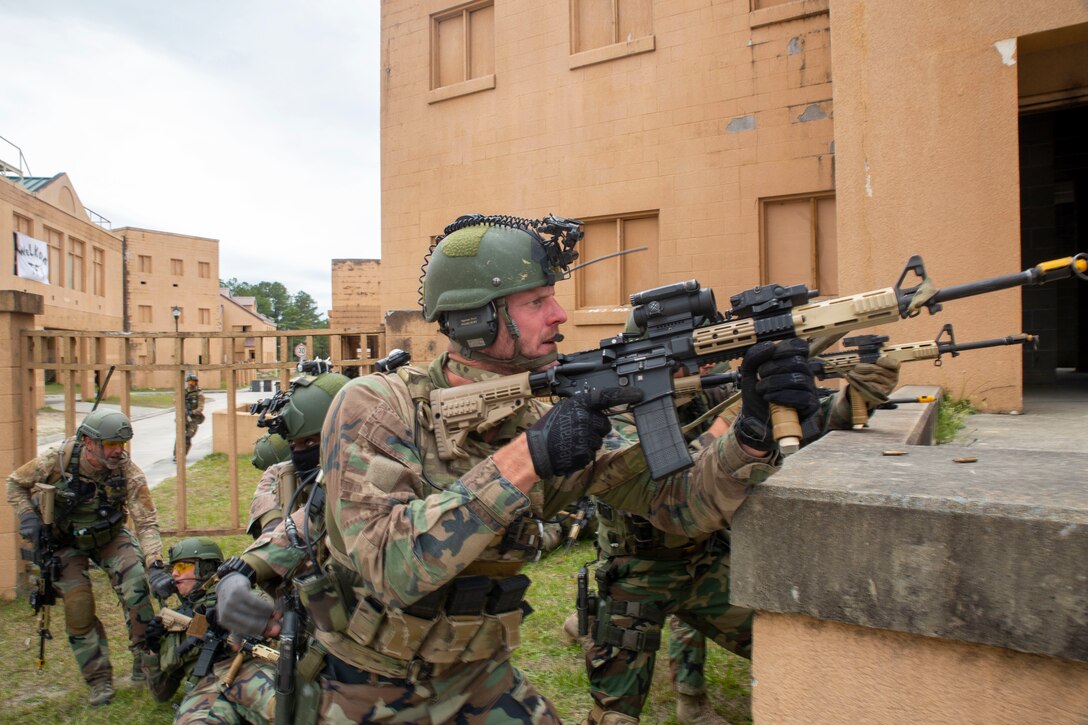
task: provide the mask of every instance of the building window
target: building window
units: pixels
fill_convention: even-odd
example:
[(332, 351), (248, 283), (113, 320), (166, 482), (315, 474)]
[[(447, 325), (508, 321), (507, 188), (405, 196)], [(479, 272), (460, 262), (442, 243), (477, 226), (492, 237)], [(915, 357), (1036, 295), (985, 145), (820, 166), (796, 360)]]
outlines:
[(59, 286), (64, 286), (63, 249), (63, 233), (45, 226), (45, 234), (49, 249), (50, 283)]
[(138, 318), (140, 323), (149, 323), (153, 322), (153, 318), (152, 307), (148, 305), (138, 305)]
[(654, 49), (653, 22), (653, 0), (570, 0), (570, 46), (573, 57), (571, 63), (572, 68), (648, 51)]
[(200, 324), (211, 324), (211, 312), (210, 308), (199, 308), (199, 320)]
[(152, 273), (152, 257), (149, 255), (138, 255), (138, 268), (140, 273)]
[(588, 261), (618, 252), (645, 246), (647, 250), (618, 256), (595, 263), (575, 272), (576, 288), (576, 308), (581, 309), (622, 307), (628, 305), (630, 294), (658, 286), (658, 212), (651, 212), (584, 220), (584, 238), (579, 244), (580, 261)]
[(105, 266), (104, 260), (105, 256), (105, 252), (103, 248), (92, 247), (92, 276), (93, 294), (105, 297), (105, 274), (104, 270)]
[(176, 276), (184, 276), (184, 267), (183, 260), (179, 259), (171, 258), (171, 275)]
[(466, 84), (457, 95), (494, 87), (494, 9), (492, 0), (475, 2), (431, 16), (431, 89), (437, 89)]
[(31, 219), (14, 212), (14, 224), (16, 232), (29, 236), (33, 236), (33, 223)]
[(67, 272), (68, 286), (75, 291), (84, 291), (86, 287), (85, 281), (84, 252), (85, 242), (69, 237), (69, 246)]
[(838, 295), (837, 244), (835, 210), (835, 197), (831, 194), (814, 194), (805, 196), (761, 200), (762, 231), (761, 260), (761, 284), (773, 283), (784, 285), (804, 284), (811, 289), (817, 289), (822, 297)]
[(210, 262), (200, 261), (198, 264), (198, 273), (199, 277), (205, 279), (210, 278)]

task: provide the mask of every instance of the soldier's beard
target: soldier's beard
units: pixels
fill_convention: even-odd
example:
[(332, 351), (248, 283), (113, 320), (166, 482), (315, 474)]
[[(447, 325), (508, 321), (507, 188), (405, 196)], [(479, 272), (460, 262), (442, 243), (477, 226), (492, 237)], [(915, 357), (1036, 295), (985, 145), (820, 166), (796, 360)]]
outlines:
[(100, 454), (97, 450), (87, 449), (94, 462), (99, 468), (103, 467), (112, 471), (117, 470), (126, 464), (130, 459), (128, 451), (123, 451), (119, 458), (112, 460), (108, 457)]

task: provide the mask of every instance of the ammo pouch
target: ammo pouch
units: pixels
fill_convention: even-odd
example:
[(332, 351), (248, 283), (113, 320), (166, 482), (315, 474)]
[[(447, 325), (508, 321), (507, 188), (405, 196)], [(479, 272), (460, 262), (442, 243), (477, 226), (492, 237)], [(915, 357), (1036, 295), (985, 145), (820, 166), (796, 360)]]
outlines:
[(511, 651), (520, 645), (520, 623), (531, 609), (522, 600), (530, 582), (527, 576), (519, 574), (502, 580), (493, 580), (485, 576), (470, 576), (456, 579), (405, 609), (385, 608), (359, 588), (353, 588), (358, 601), (341, 634), (349, 641), (357, 656), (351, 658), (356, 664), (373, 660), (373, 656), (359, 651), (359, 645), (364, 650), (405, 663), (420, 661), (429, 665), (450, 665), (461, 662), (473, 662)]
[(89, 526), (72, 529), (69, 534), (72, 540), (72, 546), (83, 551), (92, 551), (106, 545), (120, 533), (124, 522), (124, 514), (118, 510), (113, 510), (106, 518), (97, 520)]
[(344, 631), (348, 624), (348, 610), (345, 606), (344, 599), (337, 577), (330, 571), (319, 571), (303, 577), (295, 578), (293, 582), (301, 603), (305, 607), (314, 626), (323, 631), (330, 632)]

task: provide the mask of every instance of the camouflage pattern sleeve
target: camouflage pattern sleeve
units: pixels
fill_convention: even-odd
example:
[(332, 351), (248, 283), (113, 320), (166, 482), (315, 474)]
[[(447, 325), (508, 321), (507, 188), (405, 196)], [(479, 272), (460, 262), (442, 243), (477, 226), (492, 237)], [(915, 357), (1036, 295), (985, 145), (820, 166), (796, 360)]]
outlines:
[(143, 554), (145, 566), (149, 566), (153, 562), (162, 559), (162, 546), (157, 511), (151, 497), (146, 478), (141, 469), (130, 460), (125, 466), (125, 474), (127, 493), (126, 507), (133, 524)]
[(206, 400), (202, 391), (198, 390), (196, 396), (195, 404), (191, 412), (191, 417), (194, 422), (201, 425), (205, 420), (205, 416), (203, 412)]
[(435, 485), (425, 487), (420, 453), (415, 444), (416, 422), (403, 417), (399, 411), (412, 409), (406, 388), (393, 391), (400, 380), (392, 376), (371, 375), (357, 378), (340, 390), (330, 407), (322, 433), (323, 468), (328, 496), (327, 510), (330, 538), (335, 530), (342, 538), (343, 551), (333, 553), (350, 559), (341, 563), (355, 570), (381, 601), (405, 607), (446, 583), (482, 554), (505, 527), (530, 506), (530, 499), (501, 475), (490, 456), (454, 478), (429, 456), (427, 475)]
[(754, 485), (764, 481), (777, 470), (781, 462), (778, 453), (768, 459), (749, 456), (741, 447), (731, 429), (719, 438), (708, 441), (706, 447), (694, 454), (694, 467), (658, 481), (651, 481), (640, 446), (633, 445), (637, 438), (633, 425), (623, 420), (614, 420), (614, 427), (590, 474), (595, 477), (589, 491), (616, 508), (644, 516), (662, 531), (694, 538), (720, 530), (730, 525), (733, 516)]
[(282, 519), (283, 515), (279, 504), (278, 481), (284, 467), (292, 465), (288, 462), (281, 462), (268, 467), (263, 473), (255, 489), (249, 508), (249, 521), (247, 525), (247, 532), (254, 536), (258, 535), (269, 522), (275, 519)]
[(33, 488), (36, 484), (46, 482), (56, 469), (60, 446), (51, 449), (19, 467), (10, 474), (7, 480), (7, 502), (14, 510), (16, 517), (34, 509), (31, 494)]
[[(241, 558), (255, 570), (258, 582), (262, 584), (273, 584), (281, 580), (285, 580), (296, 575), (298, 569), (307, 562), (307, 554), (304, 548), (291, 546), (283, 521), (271, 531), (260, 535), (242, 554)], [(304, 530), (304, 507), (300, 507), (291, 516), (300, 535)]]

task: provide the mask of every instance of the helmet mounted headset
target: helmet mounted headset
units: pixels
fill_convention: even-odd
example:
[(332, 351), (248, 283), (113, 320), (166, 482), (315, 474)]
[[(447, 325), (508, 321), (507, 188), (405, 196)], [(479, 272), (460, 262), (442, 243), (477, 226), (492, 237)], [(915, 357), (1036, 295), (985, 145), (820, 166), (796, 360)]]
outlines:
[[(431, 246), (421, 268), (420, 303), (426, 321), (438, 322), (440, 331), (458, 345), (460, 354), (469, 359), (477, 359), (535, 369), (556, 359), (556, 353), (528, 359), (521, 353), (519, 329), (507, 310), (505, 297), (513, 293), (551, 285), (570, 277), (570, 265), (579, 257), (574, 247), (583, 236), (582, 222), (549, 215), (540, 221), (512, 216), (471, 214), (460, 217), (444, 229)], [(511, 358), (497, 358), (482, 352), (497, 340), (500, 322), (505, 326), (514, 342), (514, 352)]]

